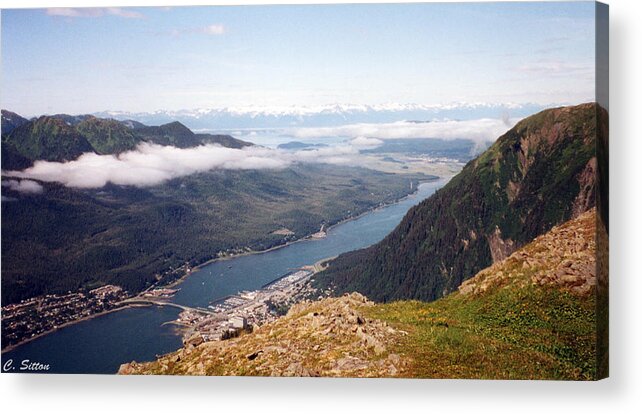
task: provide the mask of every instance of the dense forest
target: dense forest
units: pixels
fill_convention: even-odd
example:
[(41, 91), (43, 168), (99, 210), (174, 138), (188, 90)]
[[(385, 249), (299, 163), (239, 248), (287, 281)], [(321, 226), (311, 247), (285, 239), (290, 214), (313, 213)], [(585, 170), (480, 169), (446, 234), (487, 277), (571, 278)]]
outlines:
[[(356, 168), (318, 165), (308, 165), (280, 171), (214, 171), (172, 180), (162, 185), (147, 188), (127, 187), (111, 185), (95, 190), (72, 189), (56, 183), (40, 183), (45, 188), (42, 194), (33, 195), (19, 193), (3, 185), (2, 228), (2, 300), (6, 304), (36, 295), (97, 286), (108, 283), (120, 285), (133, 292), (143, 289), (163, 274), (166, 281), (182, 275), (184, 271), (172, 271), (186, 263), (197, 265), (215, 257), (217, 253), (242, 249), (262, 250), (317, 231), (323, 223), (331, 224), (345, 218), (358, 214), (383, 202), (390, 202), (407, 194), (410, 190), (409, 179), (416, 183), (418, 177), (400, 176)], [(289, 229), (295, 233), (287, 236), (270, 233), (281, 228)]]

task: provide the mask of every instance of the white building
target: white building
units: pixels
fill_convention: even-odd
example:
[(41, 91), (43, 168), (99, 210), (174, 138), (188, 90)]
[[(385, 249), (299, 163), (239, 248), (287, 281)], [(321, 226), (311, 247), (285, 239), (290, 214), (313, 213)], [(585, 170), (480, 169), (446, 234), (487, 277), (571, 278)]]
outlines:
[(233, 328), (240, 329), (245, 329), (247, 325), (247, 321), (245, 317), (239, 316), (234, 316), (229, 319), (230, 324)]

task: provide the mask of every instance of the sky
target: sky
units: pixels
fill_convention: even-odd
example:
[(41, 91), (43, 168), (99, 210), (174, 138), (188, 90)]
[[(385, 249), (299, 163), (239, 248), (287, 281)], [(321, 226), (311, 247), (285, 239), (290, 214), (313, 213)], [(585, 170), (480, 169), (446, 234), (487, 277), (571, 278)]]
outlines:
[(594, 100), (594, 4), (590, 2), (547, 3), (472, 3), (286, 6), (251, 6), (59, 9), (4, 9), (1, 15), (2, 76), (0, 98), (2, 107), (28, 117), (48, 113), (87, 113), (112, 110), (138, 112), (238, 106), (310, 106), (340, 103), (364, 104), (411, 103), (434, 105), (458, 102), (572, 104)]

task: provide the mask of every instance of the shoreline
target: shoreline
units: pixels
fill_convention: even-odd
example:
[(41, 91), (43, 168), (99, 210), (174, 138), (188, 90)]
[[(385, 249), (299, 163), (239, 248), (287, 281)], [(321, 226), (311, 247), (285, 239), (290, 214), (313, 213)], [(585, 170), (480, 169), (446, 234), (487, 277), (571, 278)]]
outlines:
[[(250, 251), (212, 259), (195, 266), (179, 278), (168, 284), (164, 285), (153, 285), (134, 296), (124, 300), (126, 301), (131, 300), (139, 297), (146, 292), (153, 289), (168, 288), (173, 288), (183, 282), (195, 271), (199, 270), (208, 265), (218, 261), (223, 261), (245, 256), (264, 254), (301, 242), (319, 240), (311, 236), (317, 232), (315, 232), (294, 240), (259, 251)], [(69, 326), (112, 313), (131, 308), (155, 306), (158, 305), (146, 304), (126, 303), (121, 306), (105, 311), (80, 318), (79, 319), (67, 322), (53, 329), (46, 331), (0, 350), (0, 355), (10, 352), (32, 341)], [(413, 191), (391, 202), (382, 204), (367, 210), (353, 217), (343, 219), (329, 226), (325, 230), (326, 234), (335, 227), (340, 225), (360, 218), (368, 214), (401, 202), (418, 193), (420, 185), (431, 183), (452, 177), (435, 177), (437, 178), (419, 182)], [(332, 258), (321, 259), (321, 262), (333, 259)], [(319, 263), (317, 263), (309, 266), (315, 266)]]
[(38, 334), (15, 344), (13, 344), (1, 350), (0, 355), (4, 354), (11, 351), (32, 341), (62, 329), (84, 321), (90, 320), (98, 317), (103, 316), (123, 310), (131, 308), (146, 307), (152, 306), (154, 305), (138, 304), (124, 304), (124, 305), (105, 311), (86, 316), (75, 320), (67, 322), (61, 325), (47, 331)]
[[(204, 267), (218, 261), (224, 261), (246, 256), (263, 254), (287, 247), (296, 243), (318, 240), (318, 238), (313, 238), (312, 235), (318, 233), (316, 232), (304, 236), (300, 238), (262, 250), (253, 250), (221, 257), (214, 258), (193, 267), (190, 272), (187, 272), (179, 278), (166, 285), (153, 286), (140, 293), (139, 295), (151, 289), (168, 288), (173, 288), (181, 283), (195, 271), (200, 270)], [(420, 182), (412, 192), (392, 202), (386, 203), (367, 210), (353, 217), (343, 219), (329, 226), (325, 230), (326, 234), (335, 227), (360, 218), (365, 215), (379, 210), (401, 202), (409, 198), (418, 192), (421, 185), (435, 182), (444, 179), (453, 177), (437, 177), (433, 179)]]
[[(294, 273), (298, 273), (302, 271), (306, 274), (303, 277), (289, 283), (289, 285), (282, 286), (276, 290), (281, 292), (290, 300), (294, 302), (288, 302), (289, 306), (299, 303), (306, 297), (297, 297), (297, 293), (290, 290), (293, 285), (306, 284), (313, 276), (327, 267), (326, 264), (338, 256), (329, 256), (321, 259), (310, 265), (306, 265), (302, 267), (296, 272), (290, 272), (260, 287), (252, 292), (259, 295), (268, 295), (273, 286)], [(211, 324), (204, 332), (208, 336), (211, 332), (211, 327), (212, 319), (209, 322), (201, 321), (195, 324), (189, 322), (185, 322), (179, 319), (163, 323), (163, 325), (170, 325), (175, 327), (177, 335), (182, 335), (183, 347), (188, 343), (190, 338), (196, 335), (203, 337), (202, 324), (205, 323)], [(221, 310), (216, 310), (213, 317), (220, 322), (228, 320), (238, 312), (248, 311), (256, 303), (254, 299), (251, 299), (242, 304), (237, 304), (230, 308)], [(262, 315), (265, 319), (261, 320), (257, 326), (256, 320), (250, 323), (254, 326), (257, 327), (273, 320), (266, 313)], [(220, 300), (224, 303), (227, 298), (238, 296), (237, 294), (228, 296)], [(249, 317), (257, 317), (256, 313)], [(276, 320), (281, 316), (275, 315)], [(205, 341), (212, 341), (211, 337)], [(286, 289), (291, 291), (286, 293)]]

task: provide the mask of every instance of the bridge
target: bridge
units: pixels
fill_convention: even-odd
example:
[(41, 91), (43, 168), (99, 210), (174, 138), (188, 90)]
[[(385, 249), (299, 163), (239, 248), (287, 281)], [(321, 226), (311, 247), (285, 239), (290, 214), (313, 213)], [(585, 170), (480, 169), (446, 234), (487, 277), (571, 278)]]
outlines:
[(177, 308), (185, 311), (189, 311), (201, 313), (211, 316), (216, 316), (224, 318), (220, 313), (214, 312), (207, 309), (201, 308), (195, 308), (182, 305), (159, 299), (135, 297), (136, 298), (126, 299), (120, 303), (127, 304), (144, 304), (160, 306), (167, 306)]

